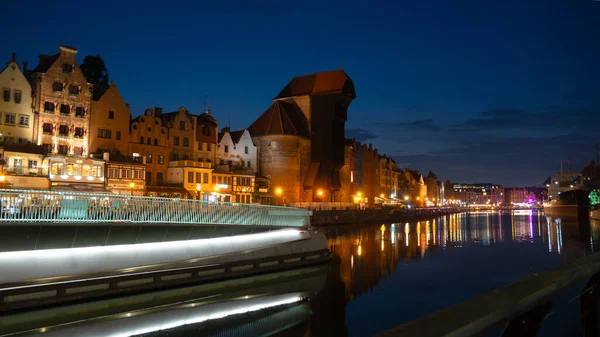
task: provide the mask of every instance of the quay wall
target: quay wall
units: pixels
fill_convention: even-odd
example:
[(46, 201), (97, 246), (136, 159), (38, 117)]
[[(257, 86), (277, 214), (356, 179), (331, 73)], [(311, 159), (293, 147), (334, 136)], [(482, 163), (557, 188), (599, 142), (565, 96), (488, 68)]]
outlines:
[(354, 210), (336, 210), (314, 211), (311, 220), (311, 226), (321, 226), (347, 224), (374, 223), (381, 223), (404, 222), (416, 221), (465, 211), (465, 209), (457, 208), (446, 208), (442, 209), (428, 209), (406, 210), (384, 209)]

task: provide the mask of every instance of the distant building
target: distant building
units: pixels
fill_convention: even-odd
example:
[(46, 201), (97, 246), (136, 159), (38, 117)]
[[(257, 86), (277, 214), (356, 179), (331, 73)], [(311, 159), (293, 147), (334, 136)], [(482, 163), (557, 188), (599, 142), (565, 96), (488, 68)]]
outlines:
[(379, 157), (379, 163), (380, 189), (380, 197), (384, 203), (395, 203), (399, 201), (398, 194), (398, 178), (399, 174), (396, 162), (392, 159), (384, 155)]
[(278, 95), (274, 98), (270, 107), (248, 128), (258, 148), (258, 171), (261, 176), (270, 177), (272, 186), (279, 186), (284, 198), (289, 202), (338, 201), (341, 197), (340, 169), (344, 166), (344, 125), (347, 118), (347, 108), (355, 97), (353, 81), (342, 70), (336, 70), (308, 75), (294, 77)]
[(427, 191), (427, 197), (432, 204), (436, 204), (440, 203), (440, 189), (438, 185), (437, 176), (431, 171), (429, 171), (429, 172), (425, 181), (426, 181)]
[(454, 184), (454, 194), (456, 199), (467, 205), (498, 205), (504, 203), (504, 189), (502, 185), (483, 183), (481, 184)]
[(78, 50), (65, 46), (60, 46), (60, 52), (52, 56), (46, 55), (39, 55), (39, 63), (33, 71), (31, 79), (34, 86), (34, 112), (37, 116), (37, 123), (34, 132), (34, 142), (45, 147), (49, 153), (70, 156), (88, 156), (88, 147), (90, 119), (90, 112), (92, 96), (92, 84), (88, 83), (80, 69), (75, 56)]
[(2, 98), (0, 101), (0, 143), (15, 143), (25, 144), (33, 142), (34, 118), (32, 107), (31, 86), (27, 79), (21, 70), (21, 66), (17, 63), (15, 53), (13, 53), (11, 61), (8, 62), (5, 69), (0, 72), (0, 90), (2, 90)]
[(0, 146), (0, 157), (6, 163), (2, 166), (0, 174), (5, 176), (5, 182), (0, 182), (0, 186), (21, 189), (33, 189), (48, 190), (50, 187), (50, 182), (48, 178), (48, 168), (44, 164), (46, 153), (43, 147), (32, 144), (22, 144), (8, 143)]
[(250, 169), (251, 172), (255, 172), (257, 167), (257, 147), (254, 143), (248, 130), (230, 131), (230, 127), (225, 127), (219, 135), (219, 141), (216, 152), (217, 164), (222, 165), (227, 165), (235, 167), (244, 167)]

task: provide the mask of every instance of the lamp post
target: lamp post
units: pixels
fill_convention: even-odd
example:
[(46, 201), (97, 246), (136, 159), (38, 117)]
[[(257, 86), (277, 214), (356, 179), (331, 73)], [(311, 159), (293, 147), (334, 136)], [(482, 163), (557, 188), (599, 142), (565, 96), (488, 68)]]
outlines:
[(276, 201), (276, 205), (279, 205), (279, 200), (282, 195), (283, 191), (282, 188), (278, 187), (277, 187), (275, 191), (277, 197)]
[(131, 190), (131, 196), (133, 196), (133, 190), (135, 186), (135, 183), (133, 182), (131, 182), (130, 181), (129, 186)]
[(200, 196), (201, 186), (200, 184), (196, 184), (197, 198), (197, 200), (200, 200)]

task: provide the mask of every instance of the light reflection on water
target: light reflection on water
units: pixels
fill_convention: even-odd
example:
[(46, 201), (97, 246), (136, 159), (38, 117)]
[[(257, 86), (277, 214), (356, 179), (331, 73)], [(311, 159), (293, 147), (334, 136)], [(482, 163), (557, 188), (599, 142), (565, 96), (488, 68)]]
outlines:
[[(344, 282), (346, 297), (349, 302), (346, 308), (349, 336), (367, 336), (382, 332), (388, 329), (421, 316), (513, 282), (536, 272), (574, 261), (592, 253), (598, 245), (600, 222), (596, 221), (580, 226), (577, 219), (553, 219), (537, 212), (526, 211), (509, 213), (491, 212), (463, 213), (426, 221), (354, 227), (337, 227), (328, 229), (329, 247), (340, 262), (340, 278)], [(394, 315), (385, 314), (394, 311)]]

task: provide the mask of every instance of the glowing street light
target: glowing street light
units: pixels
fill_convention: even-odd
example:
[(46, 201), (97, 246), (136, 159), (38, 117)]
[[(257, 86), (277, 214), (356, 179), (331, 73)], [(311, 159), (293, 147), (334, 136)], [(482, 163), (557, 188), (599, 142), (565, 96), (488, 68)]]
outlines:
[(383, 199), (384, 198), (384, 194), (382, 194), (384, 193), (380, 194), (380, 198)]
[(134, 182), (130, 182), (129, 185), (129, 186), (131, 190), (131, 194), (133, 197), (133, 190), (135, 186), (135, 183)]
[(201, 188), (201, 184), (196, 184), (197, 198), (197, 200), (200, 200), (200, 194)]
[(409, 200), (409, 196), (404, 196), (404, 200), (407, 201)]
[(323, 191), (324, 190), (320, 189), (317, 191), (317, 195), (321, 197), (322, 195), (323, 197)]
[(0, 175), (0, 182), (4, 182), (6, 178), (5, 175)]
[(277, 193), (275, 194), (279, 196), (282, 195), (283, 191), (281, 188), (277, 188), (275, 192)]
[(362, 197), (362, 193), (360, 192), (358, 192), (357, 195), (358, 197)]

